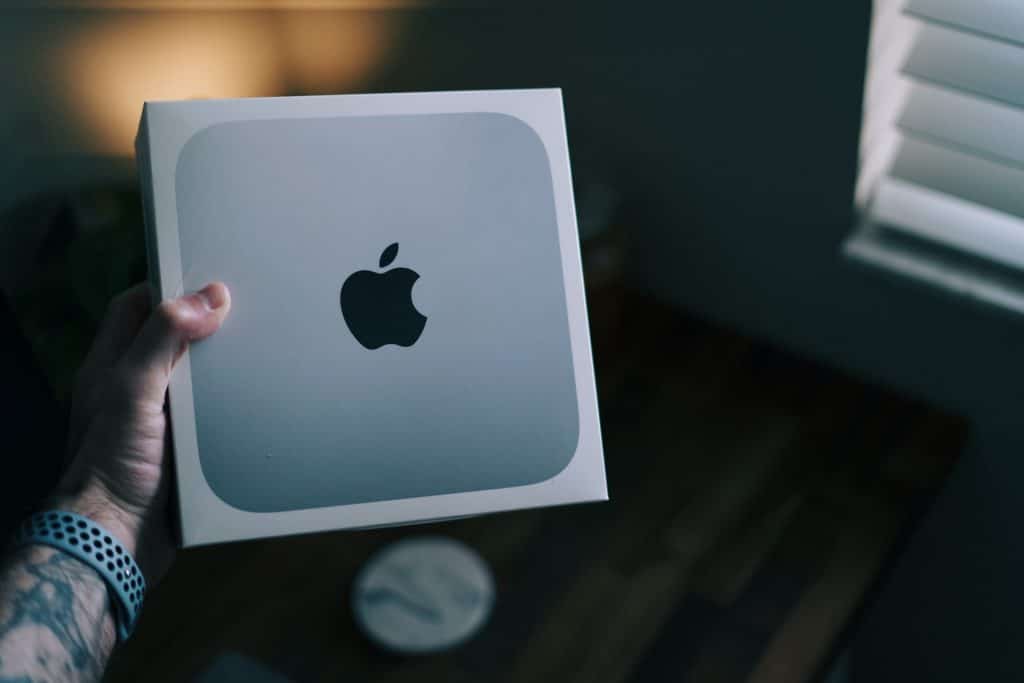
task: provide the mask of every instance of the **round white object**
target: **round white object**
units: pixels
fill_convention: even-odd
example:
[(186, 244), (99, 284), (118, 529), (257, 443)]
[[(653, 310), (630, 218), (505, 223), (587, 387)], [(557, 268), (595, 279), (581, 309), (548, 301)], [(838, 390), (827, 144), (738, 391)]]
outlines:
[(494, 584), (490, 570), (478, 554), (462, 543), (445, 537), (429, 536), (403, 540), (387, 546), (369, 560), (355, 579), (352, 597), (355, 620), (371, 640), (387, 649), (404, 654), (422, 654), (436, 652), (456, 646), (476, 634), (487, 621), (494, 603)]

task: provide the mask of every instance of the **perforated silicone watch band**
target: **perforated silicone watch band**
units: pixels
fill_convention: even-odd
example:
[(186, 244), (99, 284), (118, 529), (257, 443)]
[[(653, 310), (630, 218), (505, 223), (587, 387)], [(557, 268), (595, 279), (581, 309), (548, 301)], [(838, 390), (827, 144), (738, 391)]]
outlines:
[(145, 595), (145, 580), (136, 562), (114, 536), (90, 519), (71, 512), (53, 510), (36, 513), (19, 526), (14, 535), (13, 542), (15, 546), (42, 544), (56, 548), (80, 560), (97, 571), (107, 584), (114, 607), (119, 641), (123, 642), (129, 638), (135, 627)]

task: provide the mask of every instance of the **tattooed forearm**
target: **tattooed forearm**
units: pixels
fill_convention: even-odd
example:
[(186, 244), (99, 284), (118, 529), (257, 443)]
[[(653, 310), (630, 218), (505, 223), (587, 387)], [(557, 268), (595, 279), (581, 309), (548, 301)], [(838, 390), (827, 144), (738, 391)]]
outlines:
[(35, 545), (15, 552), (0, 571), (0, 683), (90, 682), (99, 681), (115, 640), (114, 625), (105, 583), (94, 570), (70, 556), (50, 548)]
[[(17, 675), (12, 677), (0, 674), (0, 683), (34, 683), (33, 679), (26, 676)], [(0, 671), (3, 671), (4, 665), (2, 658), (0, 661)]]

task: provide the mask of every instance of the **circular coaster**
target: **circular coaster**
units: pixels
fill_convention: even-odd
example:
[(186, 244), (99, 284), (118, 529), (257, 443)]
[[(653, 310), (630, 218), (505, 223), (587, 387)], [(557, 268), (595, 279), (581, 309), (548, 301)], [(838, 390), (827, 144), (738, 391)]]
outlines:
[(355, 620), (371, 640), (385, 648), (403, 654), (422, 654), (436, 652), (456, 646), (474, 635), (481, 629), (491, 612), (494, 600), (494, 583), (488, 567), (477, 553), (462, 543), (445, 537), (430, 536), (402, 540), (384, 548), (371, 558), (356, 577), (352, 597)]

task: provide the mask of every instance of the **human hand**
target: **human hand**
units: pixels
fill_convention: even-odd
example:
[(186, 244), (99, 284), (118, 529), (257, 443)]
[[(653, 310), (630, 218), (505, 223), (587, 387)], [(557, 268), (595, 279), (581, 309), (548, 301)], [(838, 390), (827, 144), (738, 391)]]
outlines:
[(92, 347), (78, 375), (73, 395), (68, 450), (71, 463), (47, 507), (83, 514), (110, 530), (137, 560), (149, 585), (154, 585), (168, 569), (174, 554), (168, 506), (171, 468), (166, 392), (172, 369), (189, 344), (209, 336), (219, 328), (231, 307), (227, 286), (214, 282), (198, 292), (151, 307), (149, 288), (144, 282), (122, 293), (112, 301)]

